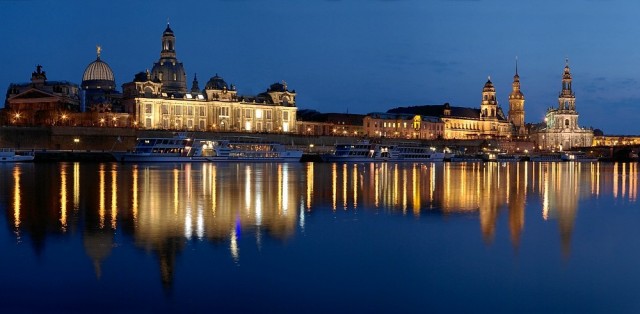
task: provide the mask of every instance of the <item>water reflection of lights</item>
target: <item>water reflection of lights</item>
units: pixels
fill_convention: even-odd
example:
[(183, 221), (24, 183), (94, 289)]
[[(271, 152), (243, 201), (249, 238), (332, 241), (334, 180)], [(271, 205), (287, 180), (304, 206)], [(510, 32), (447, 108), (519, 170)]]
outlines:
[[(253, 233), (258, 244), (264, 236), (285, 239), (304, 229), (310, 212), (340, 205), (346, 210), (382, 210), (420, 218), (426, 211), (445, 216), (460, 213), (471, 214), (478, 219), (484, 240), (492, 240), (501, 216), (508, 211), (508, 222), (513, 244), (517, 245), (524, 226), (525, 206), (534, 211), (537, 220), (557, 221), (563, 238), (569, 238), (581, 198), (595, 196), (635, 202), (637, 198), (638, 164), (538, 163), (524, 162), (520, 163), (449, 163), (406, 164), (386, 163), (351, 164), (202, 164), (166, 166), (99, 164), (91, 171), (84, 170), (83, 177), (93, 173), (95, 185), (88, 191), (80, 175), (86, 165), (60, 163), (58, 172), (51, 176), (57, 184), (45, 196), (55, 202), (55, 228), (63, 232), (72, 230), (76, 218), (86, 216), (71, 210), (79, 208), (81, 201), (94, 219), (99, 218), (99, 228), (104, 228), (109, 218), (110, 228), (116, 229), (119, 225), (132, 226), (137, 243), (148, 249), (162, 249), (167, 240), (176, 238), (228, 241), (233, 258), (239, 258), (240, 232)], [(13, 213), (12, 227), (19, 231), (29, 225), (24, 219), (31, 219), (24, 209), (32, 206), (28, 197), (23, 197), (25, 182), (24, 168), (15, 165), (6, 175), (13, 179), (13, 203), (7, 206)], [(531, 193), (538, 198), (526, 198)]]
[(60, 176), (60, 218), (61, 230), (66, 233), (67, 225), (67, 169), (67, 165), (63, 164), (61, 167)]
[(21, 223), (21, 184), (20, 180), (21, 172), (19, 167), (14, 167), (13, 172), (14, 187), (13, 192), (13, 205), (14, 223), (14, 227), (17, 233)]
[(332, 186), (332, 209), (335, 211), (337, 208), (337, 164), (333, 163), (331, 167), (332, 167), (331, 175), (332, 177), (331, 188)]
[(118, 170), (116, 164), (112, 164), (111, 179), (111, 225), (112, 229), (116, 230), (118, 212), (117, 205), (117, 174)]
[(234, 261), (237, 262), (239, 261), (239, 249), (237, 241), (238, 236), (236, 230), (236, 228), (232, 228), (230, 234), (230, 252)]
[(281, 185), (282, 183), (282, 199), (283, 197), (282, 206), (282, 214), (286, 216), (287, 214), (288, 216), (289, 198), (289, 165), (290, 164), (286, 163), (285, 164), (281, 164), (282, 170)]
[(306, 170), (306, 207), (307, 209), (311, 209), (312, 200), (313, 196), (314, 176), (314, 167), (315, 163), (307, 163)]
[(342, 171), (343, 177), (342, 175), (343, 185), (343, 196), (342, 194), (343, 202), (343, 208), (345, 211), (348, 207), (346, 206), (348, 205), (347, 198), (348, 191), (347, 184), (348, 179), (347, 163), (343, 164)]
[(106, 187), (105, 178), (105, 166), (104, 164), (100, 164), (99, 169), (99, 229), (103, 229), (105, 225), (105, 191)]
[(138, 172), (139, 172), (137, 165), (134, 165), (134, 166), (132, 170), (132, 204), (131, 204), (133, 220), (134, 220), (134, 224), (137, 224), (138, 218), (138, 182), (139, 176)]
[(73, 206), (75, 211), (79, 210), (80, 198), (80, 163), (76, 161), (73, 165)]

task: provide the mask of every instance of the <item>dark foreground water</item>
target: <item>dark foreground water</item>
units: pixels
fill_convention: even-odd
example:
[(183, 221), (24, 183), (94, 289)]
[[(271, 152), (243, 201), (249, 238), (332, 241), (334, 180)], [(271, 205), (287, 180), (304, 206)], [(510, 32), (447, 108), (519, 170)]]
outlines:
[(270, 313), (347, 312), (640, 312), (640, 207), (637, 201), (638, 165), (630, 164), (519, 163), (343, 164), (120, 164), (0, 164), (0, 312), (266, 312)]

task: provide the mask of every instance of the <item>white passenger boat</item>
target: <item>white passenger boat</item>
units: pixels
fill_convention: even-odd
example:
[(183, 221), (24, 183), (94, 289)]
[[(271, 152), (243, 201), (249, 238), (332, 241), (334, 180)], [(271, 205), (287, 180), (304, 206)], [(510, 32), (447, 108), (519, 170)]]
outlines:
[(578, 152), (566, 151), (561, 154), (561, 160), (564, 161), (585, 162), (597, 162), (598, 160), (596, 157), (590, 156), (586, 154), (583, 152)]
[(502, 153), (499, 153), (501, 154), (497, 154), (496, 161), (501, 162), (518, 162), (522, 160), (524, 156), (518, 155)]
[(225, 157), (230, 161), (265, 161), (269, 162), (274, 161), (299, 162), (303, 154), (302, 150), (292, 149), (287, 149), (283, 144), (275, 142), (270, 142), (258, 137), (253, 137), (241, 136), (239, 137), (231, 137), (226, 139), (214, 141), (214, 148), (217, 157)]
[(281, 143), (267, 142), (263, 141), (259, 138), (242, 138), (216, 140), (202, 139), (191, 139), (181, 134), (173, 138), (138, 138), (133, 152), (116, 152), (112, 153), (115, 159), (122, 162), (226, 162), (230, 161), (241, 162), (279, 162), (300, 161), (302, 154), (302, 150), (288, 150)]
[(561, 154), (559, 153), (552, 152), (550, 153), (544, 153), (534, 154), (530, 156), (530, 161), (535, 162), (549, 162), (562, 161)]
[(0, 148), (0, 162), (26, 162), (33, 161), (35, 157), (33, 154), (17, 154), (14, 148)]
[(450, 159), (451, 162), (479, 162), (484, 161), (483, 157), (480, 155), (474, 154), (476, 155), (466, 154), (454, 154)]
[(380, 161), (403, 162), (435, 162), (444, 160), (445, 154), (440, 152), (436, 152), (435, 148), (420, 145), (416, 143), (383, 144), (377, 143), (372, 143), (366, 140), (350, 144), (336, 144), (332, 153), (322, 155), (322, 159), (327, 162), (373, 162)]

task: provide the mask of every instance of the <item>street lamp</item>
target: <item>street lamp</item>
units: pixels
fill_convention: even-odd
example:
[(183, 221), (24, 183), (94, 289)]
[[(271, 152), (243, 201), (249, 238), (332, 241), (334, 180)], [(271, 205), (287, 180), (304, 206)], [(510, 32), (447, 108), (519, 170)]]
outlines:
[(73, 140), (74, 144), (74, 148), (77, 149), (78, 143), (79, 145), (80, 139), (78, 138), (74, 138)]

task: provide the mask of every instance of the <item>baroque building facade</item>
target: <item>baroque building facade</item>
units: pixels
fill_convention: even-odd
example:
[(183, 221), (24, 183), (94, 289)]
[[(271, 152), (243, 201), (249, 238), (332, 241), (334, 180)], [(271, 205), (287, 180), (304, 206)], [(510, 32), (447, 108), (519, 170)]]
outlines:
[(514, 77), (512, 85), (512, 91), (509, 97), (509, 109), (508, 116), (509, 122), (513, 123), (514, 131), (514, 137), (520, 138), (524, 138), (527, 134), (525, 123), (525, 115), (524, 106), (525, 98), (520, 88), (520, 79), (518, 74), (517, 59), (516, 60), (516, 68)]
[[(432, 138), (430, 133), (434, 133), (436, 139), (439, 136), (445, 139), (508, 139), (512, 138), (514, 130), (513, 125), (504, 114), (497, 101), (495, 88), (490, 77), (485, 84), (482, 91), (482, 98), (479, 109), (453, 106), (447, 103), (443, 105), (430, 105), (407, 107), (402, 107), (391, 109), (386, 113), (401, 114), (412, 114), (430, 118), (427, 119), (427, 126), (434, 131), (429, 131), (427, 138)], [(377, 129), (367, 131), (372, 134), (384, 134), (385, 123), (373, 124)], [(437, 122), (433, 118), (441, 120)]]
[(32, 73), (30, 83), (10, 84), (7, 92), (7, 96), (2, 114), (3, 119), (6, 124), (35, 126), (33, 125), (66, 125), (70, 123), (70, 115), (74, 113), (80, 112), (80, 104), (79, 89), (78, 85), (65, 81), (48, 81), (46, 74), (41, 65), (37, 65), (36, 70)]
[(562, 89), (558, 98), (558, 108), (549, 108), (546, 113), (544, 121), (532, 131), (532, 139), (538, 149), (547, 150), (567, 150), (576, 147), (584, 147), (591, 146), (593, 141), (593, 130), (579, 127), (578, 120), (579, 115), (576, 109), (576, 99), (575, 94), (572, 89), (572, 77), (567, 59), (564, 69), (562, 80)]
[(255, 96), (239, 96), (234, 85), (230, 85), (217, 74), (208, 81), (203, 91), (199, 90), (199, 85), (195, 74), (191, 91), (187, 93), (186, 80), (186, 73), (182, 64), (176, 58), (174, 33), (168, 25), (162, 36), (162, 48), (160, 60), (155, 63), (152, 71), (142, 72), (136, 75), (133, 82), (123, 84), (123, 102), (124, 111), (133, 114), (135, 118), (133, 124), (139, 128), (154, 129), (208, 131), (271, 132), (296, 132), (296, 93), (288, 89), (286, 82), (272, 84), (266, 91)]

